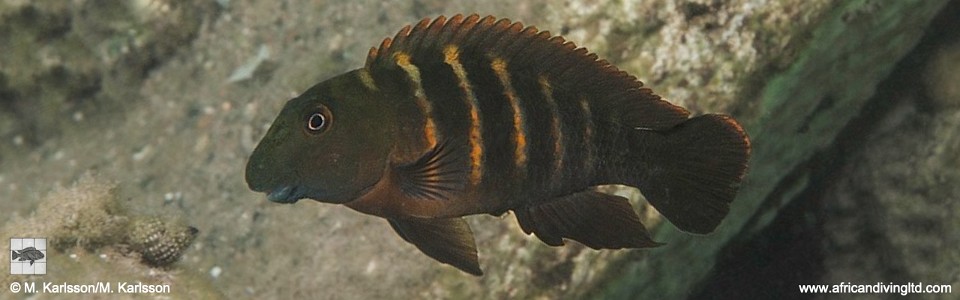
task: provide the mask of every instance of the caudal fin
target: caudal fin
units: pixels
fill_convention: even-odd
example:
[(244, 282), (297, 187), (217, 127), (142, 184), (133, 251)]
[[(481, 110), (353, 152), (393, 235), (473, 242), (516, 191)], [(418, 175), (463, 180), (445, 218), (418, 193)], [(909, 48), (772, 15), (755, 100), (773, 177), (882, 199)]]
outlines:
[(10, 260), (15, 260), (19, 258), (19, 253), (15, 252), (17, 251), (11, 250), (12, 255), (12, 259)]
[(669, 221), (683, 231), (702, 234), (712, 232), (729, 212), (730, 204), (735, 196), (745, 172), (750, 150), (750, 140), (742, 128), (731, 116), (709, 114), (690, 119), (668, 130), (658, 131), (639, 129), (632, 135), (630, 159), (636, 160), (637, 166), (626, 179), (632, 185), (637, 186), (649, 202)]

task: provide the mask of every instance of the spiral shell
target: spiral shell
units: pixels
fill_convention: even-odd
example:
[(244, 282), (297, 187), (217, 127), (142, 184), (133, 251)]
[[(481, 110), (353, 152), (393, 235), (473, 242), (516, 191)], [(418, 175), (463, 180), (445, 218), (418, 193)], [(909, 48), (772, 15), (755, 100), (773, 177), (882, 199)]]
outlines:
[(131, 229), (129, 237), (129, 242), (134, 251), (139, 252), (144, 262), (154, 266), (166, 266), (176, 262), (190, 245), (195, 238), (198, 232), (196, 228), (177, 222), (171, 222), (158, 217), (144, 217), (133, 220), (130, 225)]

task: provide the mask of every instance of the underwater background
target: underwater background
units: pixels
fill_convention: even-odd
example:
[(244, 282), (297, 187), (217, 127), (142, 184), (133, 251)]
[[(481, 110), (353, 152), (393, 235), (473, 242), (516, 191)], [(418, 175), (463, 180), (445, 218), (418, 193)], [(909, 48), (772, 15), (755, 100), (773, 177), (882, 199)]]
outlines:
[[(2, 267), (0, 298), (57, 297), (49, 294), (11, 294), (5, 287), (12, 281), (92, 282), (121, 280), (171, 284), (173, 298), (317, 298), (321, 299), (516, 298), (704, 299), (811, 298), (838, 296), (800, 294), (797, 284), (882, 283), (948, 284), (960, 288), (960, 38), (960, 1), (932, 0), (684, 0), (382, 1), (241, 1), (117, 0), (29, 1), (5, 0), (0, 1), (0, 233), (2, 238), (45, 237), (51, 241), (47, 275), (11, 275)], [(634, 188), (604, 187), (631, 198), (662, 248), (595, 252), (573, 241), (554, 249), (521, 232), (512, 215), (467, 217), (475, 233), (484, 277), (474, 277), (432, 260), (398, 237), (385, 221), (338, 206), (306, 201), (293, 206), (272, 203), (247, 188), (242, 174), (248, 157), (284, 103), (317, 82), (362, 66), (369, 48), (419, 19), (459, 13), (502, 16), (564, 36), (635, 76), (670, 101), (696, 113), (730, 113), (743, 123), (754, 145), (747, 175), (728, 216), (715, 233), (700, 236), (682, 233), (660, 217)], [(168, 264), (147, 259), (157, 247), (183, 255), (178, 263)], [(947, 299), (952, 295), (925, 294), (920, 298)]]

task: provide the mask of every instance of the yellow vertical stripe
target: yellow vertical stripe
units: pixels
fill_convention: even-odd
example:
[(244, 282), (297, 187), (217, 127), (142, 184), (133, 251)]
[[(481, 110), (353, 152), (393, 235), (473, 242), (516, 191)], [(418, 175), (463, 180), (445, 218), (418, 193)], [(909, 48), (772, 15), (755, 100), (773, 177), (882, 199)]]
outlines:
[(553, 89), (548, 79), (545, 75), (541, 75), (538, 79), (541, 88), (541, 92), (544, 96), (550, 111), (550, 133), (551, 137), (554, 142), (553, 157), (553, 180), (550, 182), (557, 182), (562, 170), (564, 159), (564, 139), (562, 133), (562, 127), (561, 118), (558, 105), (553, 97)]
[(596, 154), (595, 155), (594, 138), (594, 127), (595, 125), (593, 121), (591, 109), (589, 103), (585, 97), (580, 97), (579, 101), (582, 111), (582, 115), (585, 120), (583, 135), (583, 146), (585, 150), (584, 166), (583, 171), (591, 171), (595, 169), (594, 162)]
[(431, 104), (428, 100), (422, 85), (419, 69), (415, 65), (411, 63), (409, 55), (403, 52), (398, 52), (394, 55), (394, 59), (398, 66), (404, 70), (408, 76), (417, 104), (420, 108), (425, 118), (424, 127), (424, 137), (429, 148), (436, 147), (438, 136), (433, 118), (433, 109)]
[(471, 124), (469, 134), (470, 155), (471, 165), (470, 181), (475, 186), (479, 184), (481, 180), (483, 172), (483, 160), (484, 152), (482, 138), (482, 130), (477, 99), (468, 80), (466, 71), (459, 60), (459, 50), (457, 46), (453, 45), (449, 45), (444, 48), (444, 60), (446, 64), (450, 65), (456, 76), (461, 90), (469, 110)]
[(374, 81), (369, 72), (366, 68), (363, 68), (358, 71), (357, 75), (362, 84), (368, 89), (374, 91), (378, 90), (377, 86), (376, 86)]
[(514, 140), (516, 145), (514, 154), (516, 168), (522, 172), (526, 172), (527, 156), (527, 147), (525, 122), (524, 117), (524, 113), (520, 105), (519, 100), (512, 86), (510, 75), (507, 70), (507, 62), (501, 58), (494, 58), (491, 63), (491, 67), (498, 78), (504, 89), (504, 94), (510, 103), (513, 113)]

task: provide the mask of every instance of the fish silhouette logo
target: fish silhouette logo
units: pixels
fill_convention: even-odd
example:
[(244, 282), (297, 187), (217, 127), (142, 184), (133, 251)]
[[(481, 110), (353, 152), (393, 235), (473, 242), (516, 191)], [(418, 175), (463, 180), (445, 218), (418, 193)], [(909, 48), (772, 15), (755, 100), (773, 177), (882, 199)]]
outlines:
[(45, 256), (42, 252), (34, 247), (27, 247), (18, 251), (14, 250), (12, 252), (12, 259), (19, 261), (29, 261), (29, 264), (32, 265), (36, 262), (35, 261), (43, 259)]
[(10, 255), (10, 274), (28, 274), (33, 275), (46, 274), (47, 262), (47, 243), (45, 238), (11, 238), (9, 251)]

